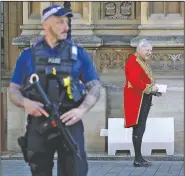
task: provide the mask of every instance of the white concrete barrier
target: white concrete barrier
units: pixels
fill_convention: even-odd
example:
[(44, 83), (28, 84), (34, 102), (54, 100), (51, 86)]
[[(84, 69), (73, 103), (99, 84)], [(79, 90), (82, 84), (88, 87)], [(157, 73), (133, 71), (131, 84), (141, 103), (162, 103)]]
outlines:
[[(167, 155), (173, 155), (174, 153), (174, 119), (173, 117), (169, 117), (167, 118), (148, 118), (147, 120), (146, 129), (143, 138), (142, 149), (142, 153), (145, 157), (152, 154), (152, 150), (166, 150)], [(124, 118), (109, 118), (108, 121), (108, 129), (101, 129), (100, 134), (100, 136), (108, 136), (108, 155), (115, 155), (117, 149), (118, 150), (129, 150), (131, 154), (131, 157), (135, 155), (133, 146), (132, 141), (132, 128), (124, 128), (123, 126), (124, 122)]]

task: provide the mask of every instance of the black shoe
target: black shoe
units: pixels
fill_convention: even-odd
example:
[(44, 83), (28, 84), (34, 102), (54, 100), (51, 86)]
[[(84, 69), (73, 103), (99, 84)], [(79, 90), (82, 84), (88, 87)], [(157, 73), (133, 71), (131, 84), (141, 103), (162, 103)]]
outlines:
[(142, 162), (147, 163), (150, 165), (152, 165), (152, 163), (147, 161), (146, 161), (144, 158)]
[(141, 161), (134, 161), (133, 166), (136, 167), (149, 167), (153, 164), (152, 163), (145, 160)]

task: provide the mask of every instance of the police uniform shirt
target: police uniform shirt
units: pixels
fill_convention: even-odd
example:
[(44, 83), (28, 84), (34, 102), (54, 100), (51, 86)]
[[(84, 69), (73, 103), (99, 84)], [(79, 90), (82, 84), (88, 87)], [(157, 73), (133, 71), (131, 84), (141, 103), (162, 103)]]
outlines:
[[(83, 79), (83, 83), (86, 83), (90, 81), (99, 79), (95, 68), (94, 67), (92, 59), (91, 59), (87, 53), (84, 48), (77, 46), (77, 61), (73, 63), (72, 67), (72, 71), (70, 76), (74, 77), (72, 78), (77, 78), (81, 73), (81, 75)], [(17, 60), (13, 74), (11, 80), (12, 83), (19, 84), (19, 85), (23, 84), (24, 78), (26, 77), (30, 77), (31, 75), (34, 71), (33, 60), (30, 47), (23, 50)], [(57, 47), (59, 47), (59, 45), (58, 45), (53, 48), (52, 48), (48, 45), (46, 41), (44, 41), (45, 45), (47, 46), (48, 52), (50, 52), (51, 55), (55, 56), (57, 51)]]

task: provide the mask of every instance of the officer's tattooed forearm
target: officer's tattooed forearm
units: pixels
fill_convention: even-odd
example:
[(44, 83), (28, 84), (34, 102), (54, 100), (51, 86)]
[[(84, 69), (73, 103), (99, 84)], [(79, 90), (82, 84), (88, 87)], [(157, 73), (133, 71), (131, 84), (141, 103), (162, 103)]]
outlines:
[(24, 103), (24, 98), (21, 93), (19, 89), (17, 88), (10, 87), (9, 90), (9, 97), (12, 103), (14, 103), (16, 106), (23, 107), (24, 105), (23, 101)]
[(90, 110), (96, 103), (98, 100), (100, 96), (100, 91), (101, 85), (99, 81), (98, 80), (94, 80), (89, 82), (86, 84), (86, 86), (88, 92), (84, 100), (80, 106), (79, 107), (84, 109), (86, 112)]

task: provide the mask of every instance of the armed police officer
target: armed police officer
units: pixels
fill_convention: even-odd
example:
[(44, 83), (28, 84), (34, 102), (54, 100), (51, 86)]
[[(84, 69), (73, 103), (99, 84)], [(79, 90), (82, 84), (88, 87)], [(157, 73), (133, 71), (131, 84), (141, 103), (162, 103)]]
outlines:
[[(101, 87), (97, 73), (90, 58), (84, 48), (76, 45), (72, 40), (67, 38), (67, 33), (69, 29), (68, 23), (71, 16), (72, 18), (72, 12), (59, 5), (52, 5), (43, 10), (42, 19), (42, 23), (45, 33), (44, 37), (35, 43), (32, 47), (24, 49), (18, 58), (16, 64), (11, 80), (9, 88), (10, 94), (10, 99), (17, 107), (23, 107), (28, 114), (28, 122), (25, 137), (25, 146), (29, 149), (27, 153), (26, 158), (31, 170), (33, 176), (52, 176), (53, 161), (55, 150), (58, 154), (59, 172), (62, 176), (86, 176), (88, 171), (88, 167), (84, 145), (84, 129), (82, 119), (86, 113), (95, 105), (100, 95), (100, 87)], [(72, 135), (79, 147), (81, 158), (81, 160), (77, 158), (75, 160), (76, 165), (75, 170), (73, 167), (74, 159), (70, 154), (65, 151), (61, 141), (61, 136), (57, 136), (48, 141), (45, 140), (34, 131), (42, 123), (47, 120), (50, 115), (44, 107), (44, 103), (39, 99), (39, 95), (32, 96), (32, 98), (26, 97), (21, 91), (30, 77), (35, 72), (39, 77), (41, 85), (51, 100), (58, 106), (61, 113), (60, 119), (69, 129)], [(63, 80), (69, 77), (76, 82), (76, 87), (78, 87), (81, 92), (82, 98), (76, 102), (72, 100), (66, 92), (62, 105), (58, 92), (56, 81), (48, 76), (50, 72), (58, 76), (59, 80)], [(84, 96), (83, 84), (86, 92)], [(54, 137), (55, 130), (51, 131)]]

